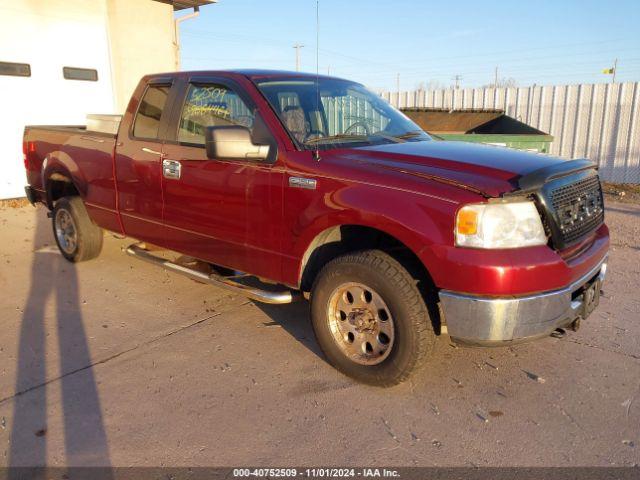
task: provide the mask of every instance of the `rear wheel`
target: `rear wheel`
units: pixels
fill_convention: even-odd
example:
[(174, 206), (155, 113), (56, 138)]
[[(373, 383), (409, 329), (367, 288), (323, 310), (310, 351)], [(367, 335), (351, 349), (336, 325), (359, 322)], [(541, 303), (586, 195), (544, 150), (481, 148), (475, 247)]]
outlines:
[(55, 203), (52, 217), (53, 231), (56, 242), (61, 253), (69, 262), (79, 262), (89, 260), (98, 256), (101, 252), (103, 240), (103, 231), (92, 222), (81, 199), (75, 197), (63, 197)]
[(426, 305), (414, 279), (400, 263), (382, 251), (370, 250), (341, 256), (326, 265), (319, 274), (313, 286), (311, 298), (312, 322), (319, 343), (331, 364), (344, 373), (364, 383), (382, 386), (390, 386), (406, 380), (420, 365), (433, 348), (435, 337)]

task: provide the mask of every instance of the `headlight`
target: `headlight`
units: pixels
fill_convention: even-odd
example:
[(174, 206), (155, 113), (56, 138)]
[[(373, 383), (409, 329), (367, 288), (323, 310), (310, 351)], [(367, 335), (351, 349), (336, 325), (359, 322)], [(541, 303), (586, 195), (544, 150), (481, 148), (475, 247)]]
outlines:
[(538, 212), (533, 202), (529, 201), (520, 201), (522, 202), (476, 204), (466, 205), (458, 211), (455, 230), (455, 240), (457, 246), (492, 249), (505, 248), (513, 248), (547, 244), (547, 238)]

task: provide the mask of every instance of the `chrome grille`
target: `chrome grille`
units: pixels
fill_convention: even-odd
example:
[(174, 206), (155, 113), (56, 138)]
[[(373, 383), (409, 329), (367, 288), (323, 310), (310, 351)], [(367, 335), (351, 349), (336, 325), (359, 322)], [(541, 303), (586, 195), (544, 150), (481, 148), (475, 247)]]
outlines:
[(558, 236), (558, 247), (562, 248), (576, 242), (594, 230), (604, 222), (604, 208), (600, 183), (598, 175), (591, 175), (575, 182), (561, 185), (550, 190), (548, 197), (553, 216), (556, 224)]

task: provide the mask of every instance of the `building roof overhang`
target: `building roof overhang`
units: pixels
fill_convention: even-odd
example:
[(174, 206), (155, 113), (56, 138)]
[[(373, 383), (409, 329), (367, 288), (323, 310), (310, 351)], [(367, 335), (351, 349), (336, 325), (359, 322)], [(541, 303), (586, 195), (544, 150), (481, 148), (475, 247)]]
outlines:
[(211, 4), (216, 2), (216, 0), (153, 0), (163, 3), (172, 5), (175, 11), (197, 7), (201, 7), (205, 5)]

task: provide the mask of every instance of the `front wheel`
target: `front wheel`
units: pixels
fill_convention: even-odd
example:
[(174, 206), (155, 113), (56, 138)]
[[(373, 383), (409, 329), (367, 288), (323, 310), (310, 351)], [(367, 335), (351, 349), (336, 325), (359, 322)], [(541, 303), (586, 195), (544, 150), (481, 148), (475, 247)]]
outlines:
[(406, 380), (421, 364), (424, 359), (432, 350), (436, 339), (424, 299), (417, 287), (416, 282), (402, 265), (386, 253), (376, 250), (369, 250), (345, 255), (334, 259), (321, 270), (312, 288), (311, 301), (312, 324), (320, 346), (331, 364), (344, 373), (361, 382), (381, 386), (390, 386)]
[(62, 255), (70, 262), (80, 262), (97, 257), (101, 252), (103, 241), (103, 231), (91, 221), (81, 198), (75, 197), (64, 197), (56, 202), (52, 214), (53, 232), (58, 247)]

